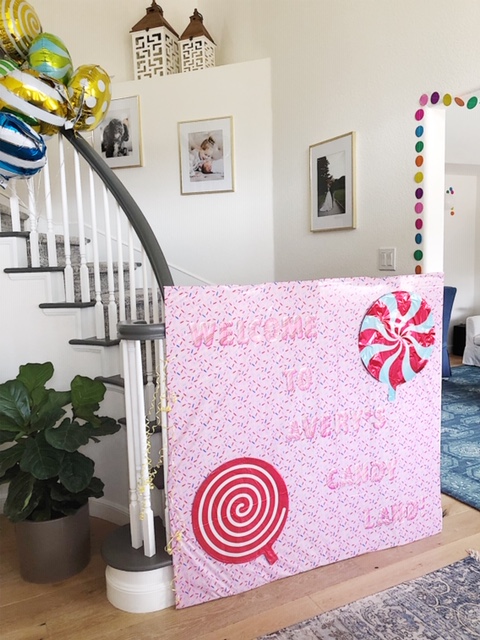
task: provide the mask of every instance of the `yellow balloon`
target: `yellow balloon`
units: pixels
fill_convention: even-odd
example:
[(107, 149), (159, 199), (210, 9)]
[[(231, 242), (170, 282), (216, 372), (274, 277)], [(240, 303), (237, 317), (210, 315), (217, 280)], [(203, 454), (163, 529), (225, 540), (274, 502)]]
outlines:
[(29, 3), (24, 0), (4, 0), (2, 3), (2, 12), (0, 18), (0, 37), (1, 47), (6, 54), (16, 61), (23, 62), (27, 57), (28, 51), (32, 42), (37, 35), (43, 31), (38, 17), (35, 11)]
[(53, 135), (58, 129), (66, 124), (69, 111), (68, 99), (63, 86), (52, 79), (45, 77), (30, 69), (22, 70), (14, 70), (0, 78), (0, 106), (3, 110), (24, 115), (38, 122), (38, 127), (33, 126), (40, 133), (46, 135)]
[(73, 109), (74, 118), (74, 129), (78, 131), (90, 131), (96, 128), (103, 120), (107, 112), (111, 99), (111, 83), (110, 78), (104, 69), (98, 65), (82, 65), (75, 70), (68, 84), (68, 97)]

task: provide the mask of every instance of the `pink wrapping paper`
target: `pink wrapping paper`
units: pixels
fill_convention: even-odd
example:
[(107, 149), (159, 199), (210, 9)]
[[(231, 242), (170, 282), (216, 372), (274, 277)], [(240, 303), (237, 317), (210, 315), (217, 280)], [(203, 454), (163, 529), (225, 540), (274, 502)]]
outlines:
[[(177, 607), (185, 607), (252, 589), (268, 582), (364, 553), (404, 544), (441, 532), (440, 458), (442, 274), (381, 278), (360, 278), (278, 283), (250, 286), (167, 287), (166, 293), (167, 374), (170, 406), (168, 435), (169, 451), (168, 491)], [(361, 354), (366, 342), (359, 337), (367, 314), (380, 298), (401, 290), (403, 299), (417, 301), (418, 320), (409, 338), (422, 356), (416, 372), (397, 360), (405, 357), (404, 337), (386, 360), (396, 393), (375, 368), (371, 374)], [(396, 322), (396, 327), (412, 322), (407, 305), (400, 305), (388, 322)], [(431, 326), (424, 330), (421, 325), (428, 317)]]

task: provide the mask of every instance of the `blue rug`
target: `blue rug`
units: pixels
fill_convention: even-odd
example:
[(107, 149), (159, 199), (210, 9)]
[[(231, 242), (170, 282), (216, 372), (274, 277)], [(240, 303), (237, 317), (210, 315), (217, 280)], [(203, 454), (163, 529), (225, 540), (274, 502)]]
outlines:
[(442, 418), (441, 441), (441, 492), (446, 494), (480, 510), (480, 367), (464, 366), (452, 368), (452, 377), (442, 381)]
[(257, 640), (460, 640), (480, 639), (480, 561), (472, 556), (416, 579), (305, 621), (271, 634), (263, 636)]

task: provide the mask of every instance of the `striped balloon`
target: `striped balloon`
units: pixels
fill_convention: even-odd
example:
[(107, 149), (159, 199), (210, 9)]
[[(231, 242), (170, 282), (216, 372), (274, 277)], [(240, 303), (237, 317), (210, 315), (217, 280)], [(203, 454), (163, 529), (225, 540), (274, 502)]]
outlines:
[(18, 69), (19, 68), (17, 64), (13, 61), (6, 58), (0, 60), (0, 77), (7, 75), (13, 71)]
[(389, 400), (393, 402), (398, 386), (414, 378), (426, 365), (432, 354), (435, 341), (435, 325), (432, 311), (426, 301), (417, 294), (404, 291), (399, 291), (383, 295), (372, 305), (363, 319), (359, 336), (359, 346), (362, 362), (370, 374), (379, 381), (387, 385), (389, 392)]
[(31, 68), (38, 72), (53, 78), (58, 81), (67, 84), (73, 72), (73, 67), (70, 55), (62, 40), (56, 36), (48, 33), (41, 33), (33, 41), (29, 49), (28, 56), (28, 62)]
[(36, 71), (28, 69), (24, 70), (17, 69), (0, 78), (0, 107), (2, 111), (10, 111), (37, 120), (39, 124), (38, 128), (39, 134), (50, 135), (57, 133), (58, 129), (66, 124), (69, 111), (69, 103), (63, 86), (52, 79), (47, 80), (40, 77)]
[(12, 114), (6, 113), (0, 113), (0, 186), (4, 187), (10, 178), (27, 178), (34, 175), (43, 168), (46, 162), (46, 146), (42, 136), (38, 135), (30, 126)]
[(24, 0), (1, 0), (0, 31), (1, 47), (6, 54), (13, 59), (19, 62), (23, 62), (27, 57), (28, 51), (32, 42), (37, 35), (43, 31), (38, 17), (35, 11), (29, 3)]

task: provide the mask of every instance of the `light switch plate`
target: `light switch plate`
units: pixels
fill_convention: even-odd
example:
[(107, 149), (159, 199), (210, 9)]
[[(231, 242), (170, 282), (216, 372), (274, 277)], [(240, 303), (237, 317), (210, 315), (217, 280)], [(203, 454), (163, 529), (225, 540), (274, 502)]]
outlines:
[(385, 271), (396, 271), (396, 248), (380, 248), (378, 251), (378, 269)]

